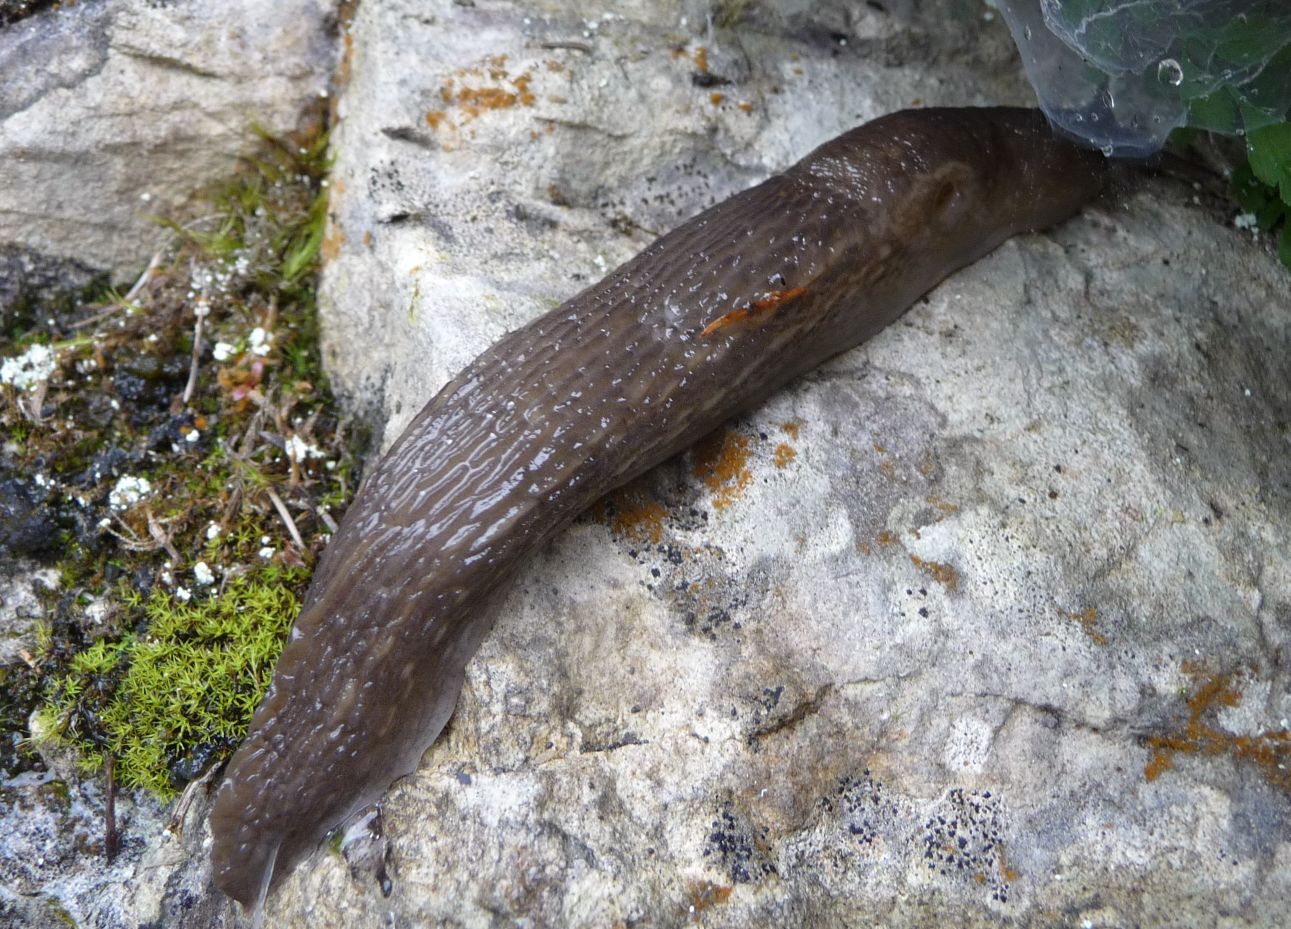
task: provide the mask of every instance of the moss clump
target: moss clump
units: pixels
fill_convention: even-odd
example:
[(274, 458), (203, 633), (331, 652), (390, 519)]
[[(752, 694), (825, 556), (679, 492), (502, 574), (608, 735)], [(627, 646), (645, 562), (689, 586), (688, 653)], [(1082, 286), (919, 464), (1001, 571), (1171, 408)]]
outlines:
[[(124, 786), (145, 788), (167, 798), (215, 755), (237, 744), (244, 737), (249, 717), (268, 687), (273, 665), (299, 605), (292, 591), (304, 572), (300, 569), (269, 569), (254, 578), (243, 576), (232, 581), (221, 595), (181, 604), (167, 591), (156, 589), (144, 600), (128, 588), (120, 592), (124, 601), (145, 612), (148, 634), (98, 642), (72, 659), (67, 672), (55, 681), (51, 700), (41, 712), (42, 737), (69, 740), (90, 735), (99, 747), (82, 752), (82, 768), (96, 771), (108, 752), (116, 759), (116, 776)], [(92, 713), (98, 719), (95, 733), (73, 731)]]

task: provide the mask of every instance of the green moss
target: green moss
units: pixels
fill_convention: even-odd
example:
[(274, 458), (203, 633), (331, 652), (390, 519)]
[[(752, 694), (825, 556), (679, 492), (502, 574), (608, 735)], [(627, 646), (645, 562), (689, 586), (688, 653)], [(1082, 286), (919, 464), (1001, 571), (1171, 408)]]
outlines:
[(53, 698), (43, 717), (44, 738), (65, 742), (72, 736), (77, 717), (86, 711), (85, 696), (94, 694), (102, 738), (82, 753), (82, 770), (97, 771), (108, 751), (116, 758), (116, 777), (126, 787), (143, 787), (166, 798), (184, 781), (185, 763), (208, 747), (225, 748), (237, 744), (245, 734), (247, 721), (266, 690), (282, 643), (300, 605), (292, 591), (304, 572), (270, 567), (232, 580), (223, 593), (185, 603), (165, 591), (155, 589), (143, 604), (148, 634), (98, 642), (72, 659), (67, 673), (56, 679)]

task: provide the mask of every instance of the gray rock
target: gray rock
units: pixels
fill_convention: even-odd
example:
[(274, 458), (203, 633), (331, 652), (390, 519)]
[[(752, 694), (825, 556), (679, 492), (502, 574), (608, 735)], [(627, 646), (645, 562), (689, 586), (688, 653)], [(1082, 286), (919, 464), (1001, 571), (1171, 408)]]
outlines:
[(335, 3), (324, 0), (261, 3), (251, 0), (223, 3), (88, 0), (43, 12), (0, 29), (0, 153), (4, 182), (0, 186), (0, 248), (18, 247), (56, 258), (72, 258), (122, 278), (139, 271), (167, 234), (152, 217), (170, 215), (204, 186), (227, 177), (239, 158), (252, 152), (256, 141), (248, 129), (255, 123), (280, 136), (298, 127), (308, 104), (326, 90), (336, 54), (331, 24)]

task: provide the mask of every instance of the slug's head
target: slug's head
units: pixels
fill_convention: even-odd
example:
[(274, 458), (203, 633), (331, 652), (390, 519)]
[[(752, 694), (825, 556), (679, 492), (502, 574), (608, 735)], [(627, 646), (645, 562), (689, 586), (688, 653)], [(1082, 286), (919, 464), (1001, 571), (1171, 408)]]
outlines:
[[(933, 226), (932, 235), (973, 238), (990, 228), (997, 242), (1019, 232), (1045, 229), (1071, 216), (1101, 189), (1105, 179), (1105, 158), (1056, 135), (1039, 110), (1020, 108), (967, 108), (894, 114), (895, 130), (907, 139), (917, 135), (927, 169), (911, 178), (909, 202)], [(922, 115), (915, 129), (903, 118)]]
[(931, 108), (903, 111), (879, 118), (822, 146), (797, 168), (810, 173), (813, 183), (826, 185), (855, 200), (864, 212), (860, 226), (905, 254), (935, 253), (953, 265), (965, 263), (1017, 232), (1046, 228), (1072, 215), (1103, 186), (1105, 159), (1054, 134), (1039, 110), (1020, 108)]

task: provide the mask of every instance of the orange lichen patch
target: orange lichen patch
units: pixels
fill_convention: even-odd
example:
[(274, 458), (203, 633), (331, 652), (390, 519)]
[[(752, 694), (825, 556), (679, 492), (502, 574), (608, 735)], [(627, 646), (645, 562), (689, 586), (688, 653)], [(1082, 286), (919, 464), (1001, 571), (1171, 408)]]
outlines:
[(1184, 662), (1182, 670), (1194, 680), (1194, 691), (1186, 701), (1188, 717), (1182, 729), (1170, 734), (1149, 737), (1144, 741), (1154, 751), (1144, 769), (1145, 780), (1152, 781), (1173, 766), (1173, 755), (1177, 753), (1216, 755), (1227, 754), (1238, 760), (1256, 765), (1268, 782), (1284, 791), (1291, 792), (1291, 732), (1284, 728), (1266, 730), (1254, 736), (1233, 735), (1210, 723), (1222, 708), (1234, 708), (1241, 704), (1242, 690), (1236, 680), (1238, 672), (1213, 674), (1193, 662)]
[(931, 506), (938, 510), (943, 515), (938, 517), (938, 521), (959, 512), (960, 508), (956, 505), (934, 494), (926, 497), (926, 502)]
[(781, 430), (795, 441), (799, 439), (801, 426), (801, 420), (790, 420), (781, 424)]
[(928, 574), (936, 581), (946, 587), (948, 591), (953, 592), (957, 589), (958, 579), (958, 572), (951, 565), (924, 560), (915, 554), (911, 554), (910, 558), (913, 564)]
[(435, 131), (447, 126), (458, 128), (476, 119), (484, 112), (509, 108), (517, 106), (532, 107), (537, 99), (531, 87), (532, 76), (528, 71), (512, 78), (506, 67), (507, 58), (504, 54), (485, 58), (479, 65), (458, 69), (439, 90), (439, 98), (444, 108), (427, 112), (426, 121)]
[(737, 108), (744, 113), (751, 113), (753, 109), (753, 103), (746, 101), (737, 102)]
[(787, 443), (777, 443), (773, 455), (773, 462), (777, 468), (782, 469), (786, 467), (793, 461), (796, 456), (796, 451)]
[(346, 239), (338, 223), (329, 222), (320, 249), (323, 259), (330, 261), (338, 257)]
[(767, 292), (764, 296), (709, 323), (700, 333), (700, 337), (706, 337), (719, 330), (740, 322), (772, 313), (785, 303), (797, 298), (806, 293), (806, 287), (796, 287), (788, 290)]
[(997, 844), (995, 849), (997, 858), (998, 869), (1001, 877), (1005, 882), (1010, 883), (1016, 881), (1019, 876), (1019, 872), (1007, 866), (1004, 848), (1001, 844)]
[(547, 70), (552, 73), (559, 73), (565, 71), (565, 66), (559, 61), (549, 59), (544, 62), (544, 64)]
[(374, 242), (374, 238), (370, 230), (365, 230), (364, 232), (362, 241), (366, 247), (371, 248)]
[(1097, 630), (1098, 615), (1096, 610), (1091, 607), (1081, 611), (1063, 611), (1065, 616), (1080, 623), (1085, 634), (1097, 645), (1106, 645), (1109, 641), (1107, 636)]
[(709, 68), (706, 47), (700, 46), (696, 48), (691, 57), (697, 71), (702, 74), (707, 74)]
[(726, 902), (732, 894), (733, 887), (728, 885), (719, 885), (704, 881), (691, 883), (687, 891), (692, 919), (698, 923), (700, 913), (712, 907)]
[(725, 100), (725, 95), (719, 92), (712, 92), (709, 96), (710, 103), (715, 107), (719, 106)]
[(612, 504), (613, 515), (609, 522), (611, 531), (620, 536), (634, 541), (658, 544), (662, 538), (665, 520), (667, 513), (663, 506), (652, 500), (640, 499), (626, 492), (613, 495)]
[(1155, 780), (1159, 775), (1173, 766), (1172, 755), (1169, 750), (1161, 749), (1155, 749), (1144, 769), (1145, 779), (1150, 782)]
[(749, 438), (743, 434), (732, 431), (724, 434), (711, 436), (696, 446), (693, 472), (713, 494), (713, 506), (717, 509), (724, 509), (736, 501), (752, 481), (752, 474), (748, 466), (749, 450)]
[(898, 540), (894, 534), (887, 530), (883, 530), (877, 535), (876, 540), (880, 546), (890, 546), (896, 544)]

